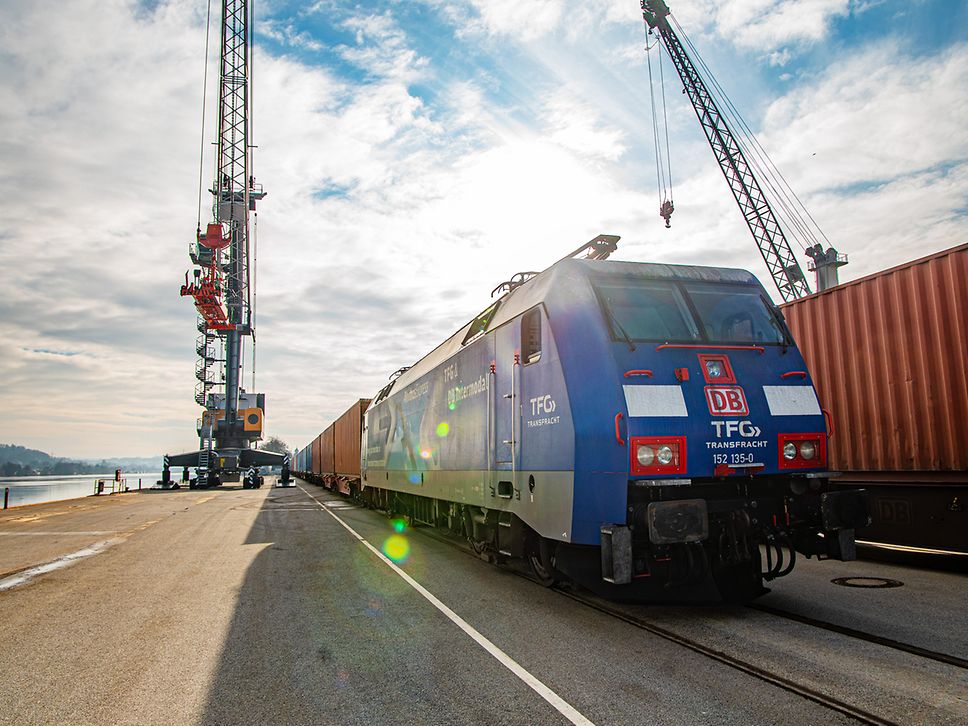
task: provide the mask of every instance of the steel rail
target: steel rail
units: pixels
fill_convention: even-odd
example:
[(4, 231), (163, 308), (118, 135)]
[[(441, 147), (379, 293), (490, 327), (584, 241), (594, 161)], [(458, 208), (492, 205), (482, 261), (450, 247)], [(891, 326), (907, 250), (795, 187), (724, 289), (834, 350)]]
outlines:
[(968, 670), (968, 659), (924, 648), (892, 639), (809, 617), (770, 606), (757, 603), (750, 603), (746, 607), (765, 613), (805, 624), (879, 645), (964, 669)]

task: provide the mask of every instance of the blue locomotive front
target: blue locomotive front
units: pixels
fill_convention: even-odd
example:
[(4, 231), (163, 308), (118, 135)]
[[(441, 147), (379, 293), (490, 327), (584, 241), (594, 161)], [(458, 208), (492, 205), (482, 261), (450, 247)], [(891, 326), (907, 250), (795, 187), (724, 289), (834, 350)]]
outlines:
[(797, 553), (845, 559), (853, 558), (853, 529), (867, 521), (863, 494), (826, 490), (826, 424), (803, 360), (777, 310), (757, 280), (747, 271), (717, 268), (567, 259), (520, 283), (380, 392), (366, 413), (363, 454), (363, 495), (370, 503), (467, 536), (477, 551), (499, 558), (524, 558), (542, 583), (570, 578), (611, 597), (748, 599), (762, 592), (762, 581), (790, 572)]

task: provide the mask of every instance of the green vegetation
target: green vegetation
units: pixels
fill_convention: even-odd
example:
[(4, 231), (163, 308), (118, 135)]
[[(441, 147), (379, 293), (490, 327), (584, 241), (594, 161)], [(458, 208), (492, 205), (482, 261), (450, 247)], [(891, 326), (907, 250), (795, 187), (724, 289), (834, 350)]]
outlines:
[(282, 454), (289, 454), (290, 450), (286, 443), (276, 436), (270, 436), (259, 448), (266, 451)]
[(76, 461), (59, 457), (54, 457), (44, 452), (16, 445), (0, 444), (0, 476), (8, 477), (25, 476), (63, 476), (83, 474), (112, 474), (117, 467), (126, 470), (147, 470), (156, 471), (161, 469), (161, 459), (124, 458), (109, 460), (90, 460)]

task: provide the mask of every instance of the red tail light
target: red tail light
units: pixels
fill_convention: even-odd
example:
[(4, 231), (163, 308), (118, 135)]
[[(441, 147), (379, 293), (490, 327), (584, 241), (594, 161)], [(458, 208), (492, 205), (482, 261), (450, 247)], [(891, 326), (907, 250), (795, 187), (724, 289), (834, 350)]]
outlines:
[(787, 469), (821, 468), (826, 467), (827, 456), (826, 447), (826, 436), (822, 433), (808, 433), (806, 434), (780, 434), (778, 438), (778, 469)]
[(686, 436), (677, 437), (630, 437), (630, 470), (633, 475), (651, 475), (682, 474), (686, 473)]

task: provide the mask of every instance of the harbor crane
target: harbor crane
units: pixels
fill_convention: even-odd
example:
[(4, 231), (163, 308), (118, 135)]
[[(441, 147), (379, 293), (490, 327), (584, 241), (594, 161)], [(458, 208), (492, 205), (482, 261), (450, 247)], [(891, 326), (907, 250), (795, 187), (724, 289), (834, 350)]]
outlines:
[[(788, 301), (809, 295), (811, 291), (787, 238), (736, 136), (730, 128), (713, 95), (670, 22), (671, 13), (665, 0), (641, 0), (641, 8), (649, 34), (657, 33), (673, 63), (710, 146), (783, 300)], [(812, 258), (817, 273), (818, 287), (822, 290), (837, 284), (837, 268), (846, 264), (846, 258), (830, 246), (825, 252), (819, 240), (814, 239), (814, 243), (806, 248), (805, 253)], [(669, 197), (660, 203), (660, 214), (668, 225), (675, 206)], [(659, 148), (658, 128), (654, 120), (657, 152)], [(663, 161), (657, 157), (660, 167)]]
[[(241, 472), (263, 466), (282, 466), (281, 483), (289, 483), (289, 457), (253, 447), (262, 437), (266, 396), (242, 389), (244, 339), (251, 338), (253, 365), (255, 342), (253, 224), (257, 203), (267, 195), (253, 174), (251, 101), (252, 17), (248, 0), (222, 0), (221, 41), (215, 175), (212, 187), (212, 220), (201, 230), (201, 202), (195, 241), (189, 251), (194, 268), (192, 279), (187, 272), (179, 294), (193, 298), (198, 315), (195, 401), (204, 408), (196, 426), (199, 439), (198, 451), (165, 456), (161, 485), (172, 486), (170, 467), (197, 468), (196, 485), (204, 487), (239, 480)], [(246, 484), (257, 485), (258, 476), (249, 476)]]

